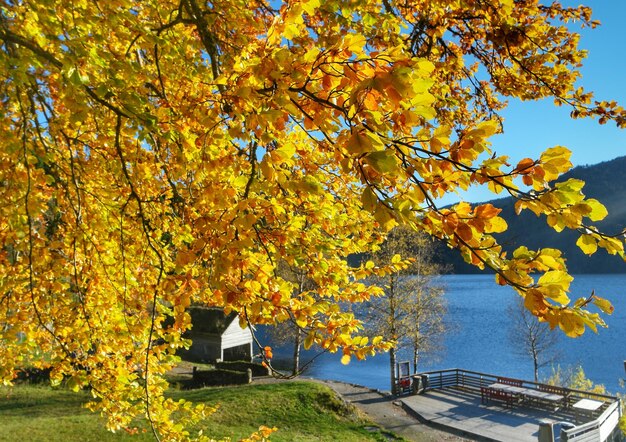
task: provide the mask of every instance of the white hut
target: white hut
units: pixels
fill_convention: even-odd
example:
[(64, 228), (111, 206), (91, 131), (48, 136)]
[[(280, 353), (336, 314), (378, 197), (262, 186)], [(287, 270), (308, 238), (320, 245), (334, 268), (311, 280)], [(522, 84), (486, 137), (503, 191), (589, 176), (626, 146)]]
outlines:
[(181, 356), (186, 359), (213, 363), (219, 361), (251, 361), (253, 352), (253, 342), (251, 330), (240, 326), (237, 314), (233, 313), (225, 315), (223, 309), (215, 308), (191, 307), (189, 311), (191, 318), (192, 327), (186, 336), (193, 341), (190, 348), (182, 352)]

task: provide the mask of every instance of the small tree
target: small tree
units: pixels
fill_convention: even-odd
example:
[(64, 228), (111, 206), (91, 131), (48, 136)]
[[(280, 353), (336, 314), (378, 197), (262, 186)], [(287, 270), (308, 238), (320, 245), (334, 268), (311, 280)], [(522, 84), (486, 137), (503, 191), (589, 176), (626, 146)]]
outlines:
[(552, 375), (545, 382), (551, 385), (555, 385), (581, 391), (598, 394), (607, 394), (606, 387), (602, 384), (594, 384), (592, 380), (587, 378), (582, 366), (576, 366), (563, 369), (559, 366), (552, 370)]
[(508, 334), (516, 353), (524, 357), (530, 356), (533, 360), (534, 374), (534, 380), (538, 383), (539, 375), (539, 368), (556, 362), (559, 356), (558, 352), (554, 351), (557, 344), (559, 335), (551, 331), (548, 323), (544, 322), (538, 322), (534, 316), (524, 306), (523, 299), (519, 298), (507, 308), (507, 313), (511, 321), (511, 327)]
[(373, 261), (379, 266), (400, 262), (401, 258), (410, 258), (414, 261), (405, 269), (399, 272), (382, 274), (372, 278), (374, 283), (384, 289), (385, 296), (371, 300), (367, 305), (368, 320), (371, 332), (394, 342), (389, 352), (391, 389), (393, 393), (397, 393), (396, 373), (397, 353), (402, 348), (411, 348), (414, 370), (417, 370), (418, 355), (425, 352), (431, 353), (440, 348), (440, 340), (445, 330), (443, 319), (446, 309), (442, 288), (433, 286), (432, 276), (441, 273), (442, 267), (432, 261), (434, 246), (432, 242), (423, 235), (403, 227), (398, 227), (392, 231), (379, 251), (372, 256)]
[[(301, 365), (300, 360), (303, 338), (305, 332), (301, 326), (297, 324), (296, 318), (292, 317), (288, 320), (267, 329), (274, 345), (291, 345), (293, 349), (291, 363), (291, 375), (295, 376), (301, 373)], [(278, 275), (285, 280), (294, 284), (294, 296), (308, 292), (314, 292), (316, 285), (307, 274), (306, 269), (297, 267), (289, 264), (282, 260), (278, 263), (277, 270)]]
[(267, 332), (273, 349), (276, 346), (291, 346), (292, 350), (291, 360), (289, 361), (289, 365), (285, 364), (285, 369), (288, 369), (292, 376), (296, 376), (301, 372), (300, 355), (302, 344), (302, 338), (303, 332), (301, 328), (296, 325), (294, 321), (287, 321), (267, 328)]
[(446, 330), (446, 326), (444, 322), (444, 317), (447, 311), (443, 287), (430, 286), (430, 276), (416, 275), (403, 283), (399, 290), (406, 291), (406, 296), (413, 296), (413, 301), (406, 305), (408, 312), (403, 325), (412, 354), (413, 371), (417, 372), (419, 358), (425, 354), (433, 355), (441, 349), (441, 339)]

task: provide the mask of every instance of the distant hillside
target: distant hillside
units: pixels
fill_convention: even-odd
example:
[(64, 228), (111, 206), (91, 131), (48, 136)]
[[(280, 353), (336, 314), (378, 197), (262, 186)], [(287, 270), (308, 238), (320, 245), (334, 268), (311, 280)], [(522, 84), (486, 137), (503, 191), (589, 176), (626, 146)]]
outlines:
[[(500, 215), (507, 221), (509, 228), (506, 232), (497, 236), (498, 240), (505, 250), (511, 251), (520, 245), (525, 245), (532, 249), (549, 247), (561, 249), (566, 257), (569, 271), (576, 274), (593, 273), (626, 273), (626, 264), (617, 257), (609, 255), (600, 249), (590, 257), (583, 254), (575, 244), (579, 234), (571, 231), (565, 231), (558, 233), (546, 224), (544, 216), (538, 217), (529, 211), (523, 211), (518, 217), (514, 211), (514, 201), (511, 197), (490, 201), (495, 206), (503, 209)], [(595, 224), (604, 232), (611, 234), (619, 233), (626, 225), (626, 156), (595, 165), (576, 167), (562, 177), (560, 181), (572, 178), (582, 179), (586, 184), (583, 191), (587, 198), (595, 198), (605, 205), (609, 213), (606, 219)], [(480, 271), (464, 262), (457, 252), (442, 246), (440, 250), (440, 260), (451, 265), (454, 273), (476, 273)]]

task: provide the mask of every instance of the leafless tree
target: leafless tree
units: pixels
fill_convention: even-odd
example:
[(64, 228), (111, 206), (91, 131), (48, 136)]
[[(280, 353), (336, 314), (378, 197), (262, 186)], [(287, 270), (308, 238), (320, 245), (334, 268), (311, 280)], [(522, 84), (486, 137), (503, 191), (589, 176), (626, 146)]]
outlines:
[(559, 358), (559, 353), (557, 349), (558, 339), (559, 335), (551, 330), (548, 323), (538, 321), (524, 306), (523, 299), (518, 297), (515, 302), (506, 309), (511, 322), (511, 326), (508, 334), (511, 342), (516, 353), (521, 356), (526, 357), (530, 356), (533, 362), (535, 383), (539, 381), (539, 368), (555, 363)]

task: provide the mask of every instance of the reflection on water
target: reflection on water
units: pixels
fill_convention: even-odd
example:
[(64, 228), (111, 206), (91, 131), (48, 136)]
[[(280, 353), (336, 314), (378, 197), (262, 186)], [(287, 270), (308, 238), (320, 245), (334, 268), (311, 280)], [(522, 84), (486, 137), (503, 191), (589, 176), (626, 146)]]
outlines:
[[(454, 331), (446, 335), (444, 351), (437, 362), (422, 361), (421, 369), (426, 370), (456, 367), (526, 379), (533, 379), (532, 359), (519, 356), (513, 349), (507, 334), (509, 325), (506, 310), (517, 296), (512, 289), (495, 285), (493, 275), (448, 275), (441, 278), (441, 284), (445, 285), (449, 311), (446, 319)], [(562, 367), (582, 365), (588, 377), (596, 383), (604, 384), (610, 392), (620, 391), (619, 380), (625, 378), (624, 365), (626, 358), (626, 275), (578, 275), (572, 284), (571, 298), (586, 297), (594, 290), (600, 296), (610, 299), (615, 307), (615, 312), (612, 316), (604, 315), (609, 329), (602, 329), (596, 334), (589, 330), (580, 338), (572, 339), (563, 336), (557, 346), (561, 355), (559, 360)], [(360, 362), (354, 361), (347, 366), (340, 365), (340, 355), (326, 354), (317, 359), (307, 374), (317, 378), (341, 380), (389, 390), (389, 364), (387, 355), (382, 355)], [(540, 374), (541, 378), (549, 376), (551, 369), (547, 366)]]

